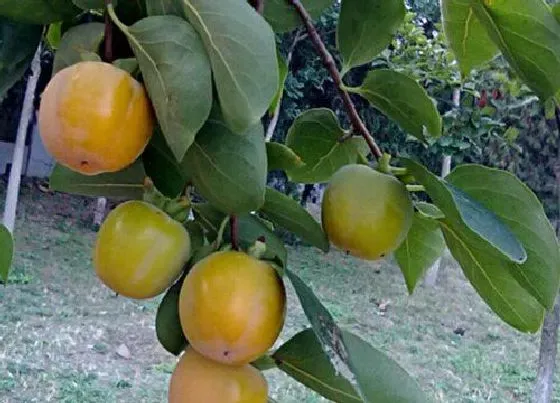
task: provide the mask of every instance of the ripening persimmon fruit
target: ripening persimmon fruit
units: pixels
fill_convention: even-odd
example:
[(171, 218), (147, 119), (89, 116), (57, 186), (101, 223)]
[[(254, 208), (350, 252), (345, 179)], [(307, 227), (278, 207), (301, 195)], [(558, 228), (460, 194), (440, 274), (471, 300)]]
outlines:
[(179, 306), (180, 319), (183, 331), (188, 341), (196, 351), (208, 358), (225, 364), (240, 365), (246, 364), (261, 356), (274, 344), (283, 326), (286, 307), (286, 296), (283, 282), (272, 266), (242, 252), (230, 251), (215, 252), (194, 265), (184, 281), (181, 291)]
[(152, 298), (164, 292), (180, 275), (191, 254), (191, 244), (189, 232), (179, 222), (174, 220), (163, 211), (152, 205), (142, 201), (129, 201), (119, 205), (108, 214), (98, 233), (93, 254), (94, 267), (99, 278), (104, 284), (119, 294), (130, 298), (139, 299)]
[(232, 366), (212, 361), (199, 354), (191, 347), (187, 347), (175, 368), (171, 378), (168, 393), (168, 403), (266, 403), (268, 392), (267, 382), (259, 371), (250, 365)]
[(404, 184), (393, 176), (381, 173), (365, 165), (354, 164), (343, 167), (336, 172), (331, 179), (325, 191), (322, 203), (322, 223), (324, 230), (332, 244), (356, 257), (368, 260), (377, 260), (394, 251), (404, 241), (411, 226), (414, 211), (411, 197)]
[(143, 86), (128, 73), (108, 63), (92, 61), (84, 61), (63, 69), (54, 75), (42, 95), (39, 117), (39, 125), (40, 135), (47, 150), (57, 162), (76, 172), (87, 175), (118, 171), (130, 165), (142, 153), (152, 134), (154, 123), (153, 112), (146, 92)]

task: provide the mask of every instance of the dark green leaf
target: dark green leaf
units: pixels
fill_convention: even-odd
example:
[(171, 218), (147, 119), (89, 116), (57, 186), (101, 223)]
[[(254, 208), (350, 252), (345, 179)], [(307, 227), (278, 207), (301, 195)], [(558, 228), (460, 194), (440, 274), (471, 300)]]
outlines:
[(185, 171), (175, 159), (159, 128), (156, 128), (153, 135), (142, 156), (142, 160), (147, 174), (152, 180), (158, 190), (168, 197), (175, 197), (184, 191), (188, 178)]
[(55, 55), (53, 73), (55, 73), (74, 64), (84, 60), (83, 53), (97, 53), (100, 45), (104, 37), (104, 24), (96, 22), (92, 22), (76, 26), (67, 31), (63, 36), (59, 47)]
[(436, 107), (435, 101), (429, 97), (426, 91), (412, 78), (402, 73), (393, 70), (379, 69), (370, 72), (361, 87), (348, 89), (365, 98), (375, 107), (399, 124), (403, 130), (423, 141), (425, 140), (425, 133), (435, 137), (441, 136), (442, 130), (442, 120)]
[(138, 61), (152, 103), (165, 138), (176, 159), (180, 161), (193, 142), (196, 134), (209, 116), (212, 105), (212, 85), (210, 63), (202, 42), (193, 27), (181, 17), (170, 16), (155, 16), (144, 18), (128, 28), (119, 23), (121, 30), (125, 33)]
[(279, 84), (277, 92), (268, 109), (269, 116), (273, 116), (275, 112), (277, 107), (280, 105), (283, 95), (285, 83), (288, 76), (289, 70), (287, 63), (279, 52), (277, 52), (278, 65), (279, 73)]
[(275, 224), (299, 236), (305, 241), (328, 253), (329, 247), (329, 242), (319, 223), (296, 201), (282, 193), (268, 187), (266, 191), (265, 199), (265, 203), (260, 211), (271, 221)]
[(49, 25), (46, 37), (47, 42), (50, 47), (55, 50), (60, 46), (60, 44), (62, 37), (62, 22), (56, 22), (58, 23), (53, 23)]
[(171, 15), (182, 16), (182, 12), (181, 7), (178, 0), (146, 0), (146, 10), (149, 16), (160, 15)]
[(471, 70), (482, 65), (492, 59), (499, 51), (497, 47), (490, 38), (485, 28), (480, 21), (475, 15), (471, 0), (442, 0), (442, 13), (444, 30), (450, 46), (460, 66), (461, 72), (464, 77), (468, 76)]
[(89, 196), (122, 198), (142, 200), (144, 189), (145, 172), (141, 161), (136, 161), (134, 164), (123, 170), (116, 173), (110, 173), (91, 176), (82, 175), (62, 166), (56, 164), (50, 177), (50, 187), (56, 191)]
[(430, 203), (422, 202), (415, 202), (414, 205), (420, 215), (421, 214), (424, 218), (441, 219), (445, 218), (445, 216), (441, 210), (436, 206)]
[(129, 74), (134, 75), (137, 71), (139, 67), (138, 62), (135, 58), (126, 58), (122, 59), (118, 59), (112, 62), (114, 63), (112, 64), (119, 68), (128, 72)]
[(23, 77), (33, 58), (41, 39), (42, 30), (40, 26), (29, 25), (16, 23), (0, 18), (0, 101), (3, 99), (7, 91), (17, 82)]
[(353, 67), (367, 63), (374, 59), (381, 51), (385, 49), (404, 20), (405, 14), (405, 7), (404, 0), (343, 0), (341, 8), (337, 32), (337, 46), (341, 53), (343, 61), (342, 66), (342, 75)]
[(194, 221), (188, 221), (185, 225), (188, 231), (190, 238), (192, 251), (196, 251), (204, 246), (205, 241), (204, 236), (203, 230), (201, 226), (198, 222)]
[(14, 1), (4, 0), (0, 2), (0, 16), (6, 17), (17, 22), (33, 24), (46, 24), (70, 19), (78, 14), (81, 10), (75, 6), (71, 0), (20, 0)]
[[(90, 10), (101, 9), (105, 8), (105, 0), (72, 0), (73, 3), (77, 6), (84, 10)], [(113, 6), (117, 6), (117, 2), (116, 0), (112, 0)]]
[(273, 355), (277, 367), (299, 382), (318, 393), (322, 396), (332, 401), (342, 403), (348, 403), (363, 402), (349, 381), (337, 372), (329, 358), (323, 350), (320, 342), (312, 329), (307, 329), (297, 334), (291, 339), (280, 347)]
[(10, 232), (4, 225), (0, 224), (0, 279), (5, 283), (7, 283), (9, 271), (12, 263), (14, 247), (13, 240)]
[(550, 97), (556, 96), (560, 101), (560, 25), (552, 13), (549, 6), (542, 0), (515, 0), (501, 1), (473, 0), (475, 13), (512, 67), (531, 89), (538, 94), (543, 101)]
[(188, 343), (183, 333), (180, 322), (179, 311), (179, 300), (182, 283), (182, 281), (178, 281), (167, 291), (159, 306), (156, 315), (155, 325), (157, 338), (165, 350), (177, 356), (187, 347)]
[[(534, 332), (538, 330), (544, 317), (544, 309), (535, 298), (520, 285), (510, 273), (508, 266), (513, 263), (501, 252), (488, 239), (500, 242), (504, 240), (497, 239), (496, 232), (478, 234), (471, 229), (460, 212), (461, 206), (457, 206), (449, 187), (444, 182), (421, 165), (411, 160), (405, 160), (405, 164), (418, 182), (422, 184), (433, 201), (442, 211), (445, 215), (445, 219), (439, 221), (449, 250), (461, 266), (466, 276), (482, 298), (499, 317), (507, 323), (521, 331)], [(497, 227), (505, 225), (486, 210), (486, 218), (494, 224), (487, 227), (491, 231)], [(484, 207), (469, 198), (467, 200), (478, 205), (477, 210), (484, 211)]]
[(560, 250), (554, 229), (548, 219), (540, 202), (533, 192), (515, 176), (510, 173), (477, 165), (465, 165), (459, 167), (448, 176), (447, 180), (496, 214), (511, 230), (524, 246), (527, 253), (527, 260), (522, 264), (512, 263), (508, 265), (510, 272), (517, 281), (546, 308), (552, 309), (560, 283)]
[(348, 355), (348, 365), (355, 378), (365, 402), (378, 403), (426, 403), (430, 401), (414, 379), (401, 367), (393, 360), (357, 336), (347, 331), (342, 331), (342, 339)]
[(438, 222), (423, 215), (417, 212), (414, 217), (413, 223), (404, 242), (399, 247), (395, 252), (395, 257), (404, 276), (408, 291), (412, 294), (418, 282), (423, 276), (425, 272), (442, 254), (445, 249), (445, 243)]
[(291, 149), (283, 144), (272, 142), (268, 142), (266, 145), (268, 167), (268, 171), (279, 170), (287, 171), (295, 168), (299, 168), (305, 165), (297, 154)]
[[(273, 28), (275, 32), (281, 33), (293, 30), (303, 24), (300, 17), (292, 6), (285, 0), (265, 0), (264, 16), (269, 23)], [(301, 2), (314, 20), (322, 14), (325, 9), (333, 4), (333, 0), (302, 0)]]
[(227, 215), (214, 208), (211, 204), (207, 203), (196, 203), (192, 205), (193, 213), (197, 221), (204, 229), (210, 233), (212, 239), (215, 239), (219, 230), (220, 224), (225, 216)]
[(244, 132), (259, 121), (267, 110), (277, 91), (279, 83), (278, 65), (276, 55), (275, 37), (271, 28), (265, 21), (246, 1), (232, 0), (209, 1), (205, 0), (178, 0), (182, 5), (186, 15), (204, 41), (212, 66), (213, 76), (225, 120), (228, 126), (238, 133)]
[(259, 358), (251, 363), (251, 365), (261, 371), (265, 371), (267, 370), (276, 368), (276, 364), (274, 360), (271, 356), (267, 355), (264, 355)]
[(244, 133), (240, 134), (234, 133), (220, 120), (211, 117), (198, 134), (195, 141), (183, 160), (182, 165), (191, 176), (193, 183), (200, 194), (214, 206), (225, 213), (232, 214), (239, 214), (257, 210), (264, 204), (267, 170), (266, 149), (262, 125), (259, 123)]
[(345, 134), (332, 110), (324, 108), (308, 110), (297, 117), (290, 128), (286, 138), (286, 145), (294, 151), (302, 160), (305, 166), (298, 168), (292, 168), (287, 170), (288, 177), (294, 182), (307, 183), (327, 182), (334, 173), (344, 165), (356, 163), (360, 160), (360, 154), (367, 155), (368, 151), (367, 146), (362, 138), (351, 138), (343, 142), (339, 141)]
[(560, 4), (554, 4), (552, 7), (552, 12), (555, 17), (560, 24)]

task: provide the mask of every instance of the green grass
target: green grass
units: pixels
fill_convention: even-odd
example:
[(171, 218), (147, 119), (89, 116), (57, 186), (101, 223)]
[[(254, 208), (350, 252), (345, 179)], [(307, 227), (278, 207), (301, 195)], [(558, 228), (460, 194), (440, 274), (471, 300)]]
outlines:
[[(26, 182), (22, 190), (16, 233), (16, 258), (8, 287), (0, 287), (0, 402), (165, 402), (167, 384), (175, 359), (158, 345), (154, 329), (154, 317), (159, 299), (139, 302), (116, 297), (99, 283), (92, 270), (90, 256), (95, 234), (89, 226), (92, 201), (88, 199), (40, 192), (33, 184)], [(425, 390), (438, 402), (528, 402), (534, 378), (538, 347), (538, 336), (521, 334), (501, 323), (479, 298), (457, 268), (449, 267), (442, 274), (440, 284), (434, 289), (420, 287), (412, 297), (407, 295), (403, 279), (396, 267), (388, 262), (377, 264), (362, 262), (338, 253), (325, 254), (309, 248), (291, 248), (289, 265), (312, 287), (342, 326), (355, 332), (395, 359), (414, 376)], [(270, 383), (271, 395), (280, 403), (325, 401), (277, 371), (269, 371), (266, 375)], [(289, 308), (287, 323), (278, 344), (306, 327), (307, 323), (292, 288), (288, 286)], [(132, 353), (129, 359), (120, 357), (115, 350), (124, 343)], [(457, 326), (467, 329), (463, 337), (453, 333)], [(387, 303), (386, 311), (379, 310), (378, 303)], [(560, 402), (560, 391), (556, 391), (554, 402)], [(0, 181), (0, 199), (4, 190)]]

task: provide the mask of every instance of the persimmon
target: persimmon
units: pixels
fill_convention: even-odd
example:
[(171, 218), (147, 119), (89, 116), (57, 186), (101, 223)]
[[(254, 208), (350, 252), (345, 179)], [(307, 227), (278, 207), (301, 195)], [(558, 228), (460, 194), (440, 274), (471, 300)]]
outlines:
[(214, 253), (194, 265), (184, 281), (181, 292), (179, 310), (182, 329), (189, 343), (201, 354), (210, 359), (227, 364), (240, 365), (248, 363), (265, 353), (275, 342), (283, 326), (286, 307), (286, 297), (284, 284), (272, 266), (242, 252), (230, 251), (222, 251)]
[(377, 260), (394, 251), (404, 240), (412, 224), (413, 213), (413, 207), (411, 199), (405, 185), (392, 175), (384, 174), (364, 165), (352, 164), (343, 167), (333, 175), (325, 191), (322, 203), (322, 223), (324, 230), (332, 244), (356, 257), (368, 260)]
[(119, 205), (108, 214), (99, 231), (94, 250), (94, 265), (97, 275), (104, 284), (119, 294), (130, 298), (141, 299), (155, 297), (167, 289), (178, 277), (191, 254), (191, 245), (189, 233), (183, 226), (157, 207), (142, 201), (129, 201)]
[(84, 61), (63, 69), (54, 75), (42, 95), (39, 113), (39, 125), (40, 135), (46, 149), (56, 161), (74, 171), (87, 175), (118, 171), (130, 165), (142, 153), (152, 134), (154, 123), (154, 115), (146, 91), (143, 86), (127, 72), (107, 63), (92, 61)]
[(191, 347), (187, 347), (176, 366), (171, 378), (168, 394), (168, 403), (267, 403), (268, 387), (267, 382), (259, 371), (250, 365), (236, 366), (225, 365), (208, 359), (198, 353)]

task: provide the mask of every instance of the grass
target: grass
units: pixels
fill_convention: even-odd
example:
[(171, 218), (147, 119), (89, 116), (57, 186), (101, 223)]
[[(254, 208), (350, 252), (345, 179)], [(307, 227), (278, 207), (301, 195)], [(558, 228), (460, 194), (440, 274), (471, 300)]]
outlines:
[[(0, 402), (104, 402), (164, 402), (169, 378), (175, 359), (160, 347), (155, 337), (154, 320), (158, 299), (138, 302), (116, 297), (99, 283), (92, 270), (90, 255), (95, 233), (89, 226), (93, 200), (59, 194), (44, 194), (32, 182), (25, 182), (22, 191), (16, 233), (16, 255), (9, 286), (0, 288)], [(440, 284), (432, 289), (421, 287), (410, 298), (398, 269), (389, 262), (372, 265), (335, 252), (327, 255), (309, 248), (290, 248), (290, 265), (315, 291), (343, 327), (355, 332), (395, 359), (416, 378), (425, 390), (439, 402), (528, 402), (534, 377), (538, 350), (538, 336), (521, 334), (503, 324), (483, 303), (456, 267), (448, 267), (442, 274)], [(279, 403), (321, 402), (325, 401), (276, 370), (266, 372), (272, 395)], [(307, 323), (292, 288), (288, 285), (289, 307), (288, 319), (278, 344), (306, 327)], [(115, 352), (123, 344), (128, 347), (131, 357), (122, 357)], [(459, 326), (466, 330), (463, 336), (453, 333)], [(554, 402), (560, 402), (560, 391), (556, 391)], [(5, 190), (0, 180), (0, 199)]]

